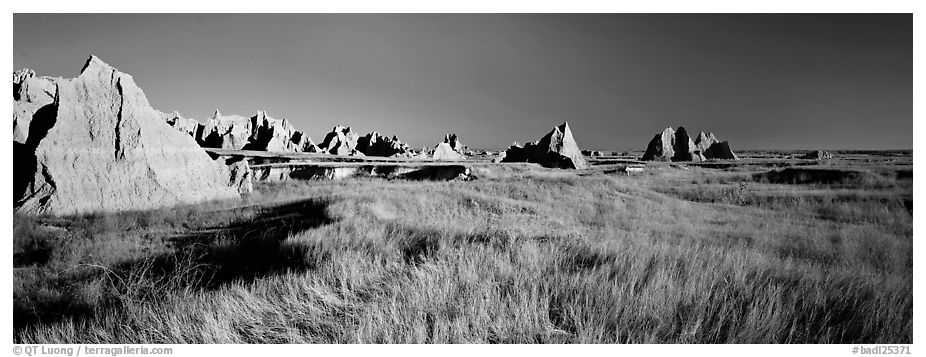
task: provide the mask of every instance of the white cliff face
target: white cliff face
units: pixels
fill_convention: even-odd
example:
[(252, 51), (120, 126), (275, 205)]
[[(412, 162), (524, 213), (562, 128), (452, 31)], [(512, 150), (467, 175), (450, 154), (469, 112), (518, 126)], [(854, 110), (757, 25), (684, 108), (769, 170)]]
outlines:
[(152, 209), (181, 204), (238, 197), (237, 189), (229, 184), (230, 173), (223, 163), (216, 162), (186, 133), (174, 129), (164, 121), (160, 113), (151, 108), (144, 94), (130, 75), (122, 73), (95, 57), (91, 57), (77, 78), (56, 81), (56, 95), (50, 109), (33, 117), (27, 143), (14, 147), (15, 163), (14, 204), (19, 210), (30, 213), (59, 215)]

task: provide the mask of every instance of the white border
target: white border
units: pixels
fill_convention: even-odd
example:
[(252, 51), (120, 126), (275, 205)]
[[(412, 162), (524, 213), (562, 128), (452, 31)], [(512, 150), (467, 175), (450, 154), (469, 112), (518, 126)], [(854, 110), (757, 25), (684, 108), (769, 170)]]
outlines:
[[(652, 2), (556, 1), (490, 1), (482, 0), (453, 3), (434, 1), (350, 1), (301, 3), (277, 0), (268, 0), (233, 5), (226, 1), (204, 1), (198, 2), (173, 0), (138, 2), (120, 0), (86, 1), (45, 0), (41, 1), (22, 1), (11, 4), (11, 12), (4, 15), (7, 47), (13, 50), (12, 13), (41, 12), (202, 12), (260, 13), (273, 12), (406, 13), (451, 12), (477, 13), (514, 12), (572, 13), (595, 12), (652, 13), (768, 12), (797, 13), (804, 12), (885, 12), (914, 13), (914, 113), (912, 129), (914, 151), (922, 147), (923, 132), (919, 114), (923, 113), (922, 101), (916, 90), (916, 83), (921, 83), (923, 70), (917, 71), (924, 37), (922, 15), (917, 13), (920, 7), (913, 1), (803, 1), (784, 0), (759, 2), (741, 1), (664, 1)], [(222, 345), (165, 345), (173, 347), (177, 356), (222, 355), (292, 354), (343, 355), (427, 356), (442, 355), (510, 355), (514, 354), (555, 355), (582, 353), (628, 353), (634, 355), (656, 355), (767, 356), (802, 355), (851, 356), (851, 345), (552, 345), (466, 345), (462, 346), (424, 345), (258, 345), (244, 346)], [(923, 296), (922, 285), (914, 282), (914, 342), (923, 341), (922, 316), (919, 298)], [(7, 309), (2, 310), (7, 318), (2, 331), (12, 346), (12, 295), (8, 293), (3, 296)], [(4, 286), (12, 287), (12, 236), (6, 242), (4, 258), (9, 270), (2, 277)], [(914, 276), (923, 276), (922, 249), (914, 234)], [(4, 230), (12, 235), (12, 208), (8, 205), (2, 218)], [(5, 146), (2, 167), (12, 167), (12, 150)], [(914, 200), (918, 202), (923, 181), (918, 175), (914, 179)], [(921, 212), (914, 210), (914, 233), (922, 230)], [(4, 179), (6, 187), (12, 187), (11, 170)], [(915, 356), (924, 352), (914, 344), (911, 348)], [(12, 110), (12, 103), (8, 100), (3, 103), (8, 113)], [(11, 126), (3, 134), (11, 139)], [(5, 60), (12, 66), (12, 56), (5, 56)]]

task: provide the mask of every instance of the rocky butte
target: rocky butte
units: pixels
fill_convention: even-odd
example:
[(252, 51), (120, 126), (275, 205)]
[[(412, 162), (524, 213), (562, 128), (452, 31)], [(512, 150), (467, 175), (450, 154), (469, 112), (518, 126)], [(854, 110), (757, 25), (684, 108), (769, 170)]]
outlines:
[(670, 127), (665, 129), (654, 137), (649, 143), (642, 159), (646, 161), (670, 161), (677, 162), (692, 161), (697, 162), (716, 159), (737, 160), (738, 158), (731, 149), (727, 141), (720, 141), (711, 133), (700, 132), (696, 140), (692, 140), (684, 127), (680, 127), (676, 131)]
[(514, 144), (506, 150), (501, 158), (500, 162), (528, 162), (540, 164), (545, 167), (569, 169), (587, 169), (587, 163), (573, 136), (568, 122), (558, 126), (553, 128), (553, 130), (536, 142), (528, 143), (523, 147)]
[(214, 162), (192, 137), (172, 128), (164, 120), (161, 113), (153, 109), (142, 91), (131, 76), (117, 70), (93, 55), (83, 67), (78, 77), (71, 79), (46, 79), (25, 71), (14, 72), (14, 131), (19, 130), (19, 138), (14, 140), (14, 209), (33, 214), (68, 215), (101, 212), (154, 209), (175, 205), (238, 197), (238, 187), (233, 185), (230, 171), (220, 162)]

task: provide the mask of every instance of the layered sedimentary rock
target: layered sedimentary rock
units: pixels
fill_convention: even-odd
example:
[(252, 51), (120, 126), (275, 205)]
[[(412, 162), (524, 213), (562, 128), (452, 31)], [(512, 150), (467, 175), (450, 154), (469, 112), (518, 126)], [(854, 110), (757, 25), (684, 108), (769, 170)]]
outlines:
[(399, 156), (412, 156), (414, 153), (408, 144), (402, 142), (395, 135), (391, 138), (381, 135), (377, 132), (372, 132), (358, 138), (356, 149), (361, 152), (366, 156), (380, 156), (384, 157)]
[(90, 57), (77, 78), (55, 81), (56, 89), (53, 102), (34, 113), (24, 144), (14, 143), (14, 208), (28, 213), (61, 215), (151, 209), (180, 204), (238, 197), (237, 189), (229, 185), (230, 173), (223, 163), (215, 162), (196, 143), (194, 139), (166, 124), (158, 111), (151, 108), (144, 94), (130, 75), (122, 73), (95, 57)]
[(546, 167), (570, 169), (587, 169), (587, 163), (573, 136), (567, 122), (555, 128), (537, 142), (528, 143), (523, 147), (514, 144), (506, 150), (505, 155), (501, 158), (500, 162), (527, 162), (536, 163)]
[(349, 155), (360, 156), (365, 155), (356, 149), (359, 135), (351, 130), (350, 127), (346, 127), (338, 125), (331, 132), (327, 134), (321, 145), (319, 145), (321, 152), (336, 155)]
[(370, 164), (366, 165), (339, 166), (329, 165), (255, 165), (252, 170), (258, 181), (312, 180), (338, 180), (352, 178), (376, 178), (415, 180), (456, 181), (468, 181), (476, 178), (468, 166), (448, 164), (438, 166), (432, 165), (424, 165), (420, 166), (397, 164)]
[(648, 161), (703, 161), (711, 159), (723, 159), (734, 160), (738, 159), (730, 148), (728, 142), (719, 140), (711, 133), (700, 132), (697, 138), (693, 141), (683, 126), (675, 130), (670, 127), (665, 129), (654, 137), (649, 143), (642, 159)]

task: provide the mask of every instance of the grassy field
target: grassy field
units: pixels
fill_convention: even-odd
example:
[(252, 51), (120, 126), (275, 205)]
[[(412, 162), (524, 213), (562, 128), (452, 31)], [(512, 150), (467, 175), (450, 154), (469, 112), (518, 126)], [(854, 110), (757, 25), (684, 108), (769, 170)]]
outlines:
[(643, 175), (623, 176), (601, 167), (582, 172), (550, 170), (513, 163), (474, 169), (477, 180), (465, 182), (420, 182), (355, 179), (336, 181), (257, 183), (255, 193), (237, 202), (225, 202), (161, 211), (65, 218), (14, 216), (14, 339), (21, 343), (761, 343), (912, 343), (912, 179), (889, 170), (867, 169), (864, 177), (833, 183), (775, 184), (755, 172), (651, 165)]

